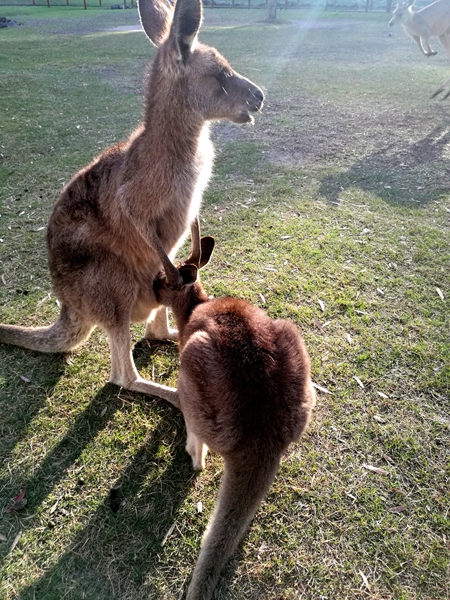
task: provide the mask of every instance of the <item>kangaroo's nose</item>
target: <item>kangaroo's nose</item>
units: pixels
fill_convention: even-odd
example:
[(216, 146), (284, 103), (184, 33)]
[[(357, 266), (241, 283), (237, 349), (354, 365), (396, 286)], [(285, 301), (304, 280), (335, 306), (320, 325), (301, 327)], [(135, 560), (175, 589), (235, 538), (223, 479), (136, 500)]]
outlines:
[(262, 104), (264, 100), (264, 95), (262, 91), (258, 88), (257, 87), (253, 93), (254, 97)]

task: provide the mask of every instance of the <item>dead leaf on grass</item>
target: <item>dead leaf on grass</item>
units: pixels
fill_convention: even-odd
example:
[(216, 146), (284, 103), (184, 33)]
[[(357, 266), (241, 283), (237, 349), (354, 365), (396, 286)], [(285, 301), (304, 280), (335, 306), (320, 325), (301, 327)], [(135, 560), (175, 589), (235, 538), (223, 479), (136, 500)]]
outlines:
[(165, 535), (161, 543), (162, 546), (164, 546), (167, 540), (173, 532), (175, 528), (175, 522), (174, 522)]
[(393, 465), (395, 464), (395, 462), (389, 455), (385, 454), (383, 454), (383, 459), (387, 462)]
[(315, 317), (314, 318), (314, 324), (319, 330), (323, 335), (325, 332), (322, 325), (319, 320)]
[(376, 421), (382, 424), (386, 423), (386, 419), (381, 416), (382, 415), (375, 414), (373, 417)]
[(26, 490), (27, 489), (25, 489), (20, 492), (16, 498), (14, 498), (13, 503), (9, 508), (7, 508), (5, 512), (9, 514), (13, 512), (14, 511), (18, 511), (22, 509), (26, 506), (27, 502), (28, 501), (24, 498)]
[(261, 293), (258, 294), (258, 295), (262, 303), (265, 304), (266, 302), (266, 300), (263, 294)]
[(380, 391), (377, 391), (377, 394), (381, 397), (385, 399), (389, 399), (389, 397), (384, 393)]
[(330, 391), (326, 388), (320, 385), (313, 382), (312, 383), (313, 387), (318, 390), (326, 394), (332, 395), (331, 394), (333, 393)]
[(25, 376), (21, 375), (20, 376), (20, 377), (24, 382), (29, 383), (31, 382), (31, 380)]
[(389, 509), (389, 512), (398, 513), (400, 513), (408, 509), (406, 505), (398, 505), (400, 506), (396, 506)]
[(380, 467), (373, 466), (373, 465), (363, 463), (362, 467), (370, 471), (383, 475), (389, 475), (389, 472), (384, 469)]
[(353, 340), (351, 336), (349, 336), (351, 335), (347, 333), (346, 336), (349, 343), (352, 344), (353, 342)]
[(5, 542), (7, 541), (7, 537), (4, 535), (0, 533), (0, 542)]
[(22, 530), (18, 532), (13, 541), (12, 545), (10, 549), (10, 552), (12, 552), (15, 548), (21, 537), (23, 532), (22, 531)]
[(353, 376), (353, 378), (358, 384), (362, 389), (365, 389), (365, 387), (361, 380), (356, 376)]
[(444, 301), (444, 295), (442, 291), (439, 287), (436, 287), (436, 290), (438, 294), (442, 301)]
[(6, 280), (4, 274), (1, 275), (1, 279), (2, 283), (6, 286), (7, 285)]
[(368, 580), (367, 576), (360, 570), (359, 569), (359, 573), (363, 580), (364, 584), (368, 590), (369, 591), (371, 591), (371, 587)]
[(323, 301), (319, 299), (318, 302), (320, 307), (323, 313), (325, 310), (325, 305)]

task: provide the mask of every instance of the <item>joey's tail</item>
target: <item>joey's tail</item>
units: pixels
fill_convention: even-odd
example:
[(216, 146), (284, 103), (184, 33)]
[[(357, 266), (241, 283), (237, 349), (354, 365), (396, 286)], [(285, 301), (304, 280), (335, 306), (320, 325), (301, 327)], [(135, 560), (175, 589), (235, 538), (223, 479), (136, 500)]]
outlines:
[(225, 470), (216, 505), (205, 535), (200, 552), (187, 593), (186, 600), (207, 600), (211, 598), (225, 564), (232, 555), (243, 536), (256, 512), (259, 505), (267, 492), (275, 476), (279, 466), (281, 455), (265, 463), (257, 465), (242, 464), (237, 468), (225, 460)]
[(66, 352), (76, 347), (88, 338), (93, 328), (91, 324), (85, 322), (81, 316), (64, 306), (63, 306), (56, 322), (52, 326), (34, 328), (11, 325), (0, 324), (0, 343), (10, 344), (41, 352), (50, 353)]

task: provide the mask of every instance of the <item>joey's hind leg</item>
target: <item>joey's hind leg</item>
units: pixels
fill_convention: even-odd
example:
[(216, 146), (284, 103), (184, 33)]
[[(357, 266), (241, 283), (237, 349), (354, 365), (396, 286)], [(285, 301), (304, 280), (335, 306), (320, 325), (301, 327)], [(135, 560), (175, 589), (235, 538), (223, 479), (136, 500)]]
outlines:
[(171, 340), (176, 341), (178, 338), (178, 330), (169, 327), (168, 318), (168, 312), (166, 307), (161, 306), (153, 311), (152, 312), (148, 321), (147, 322), (144, 337), (145, 339), (154, 340)]
[(128, 322), (124, 324), (110, 329), (107, 332), (109, 338), (111, 351), (111, 363), (110, 382), (129, 390), (151, 395), (165, 400), (178, 407), (178, 397), (176, 389), (143, 379), (139, 374), (134, 363), (131, 350), (131, 337)]
[(193, 465), (194, 470), (205, 470), (205, 460), (208, 449), (208, 447), (202, 442), (198, 436), (188, 429), (187, 432), (187, 437), (186, 450), (190, 455), (192, 459)]

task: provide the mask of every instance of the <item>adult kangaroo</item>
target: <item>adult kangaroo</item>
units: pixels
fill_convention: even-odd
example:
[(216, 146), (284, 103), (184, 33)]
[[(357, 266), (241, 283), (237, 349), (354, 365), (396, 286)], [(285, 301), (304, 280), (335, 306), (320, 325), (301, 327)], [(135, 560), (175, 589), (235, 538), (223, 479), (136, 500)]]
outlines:
[[(397, 5), (389, 22), (389, 26), (393, 26), (398, 23), (402, 25), (405, 31), (417, 44), (422, 53), (426, 56), (432, 56), (437, 54), (437, 51), (433, 50), (430, 45), (430, 39), (433, 35), (439, 37), (440, 42), (450, 58), (450, 0), (438, 0), (418, 10), (413, 9), (414, 0), (402, 0)], [(450, 81), (448, 78), (433, 94), (432, 98), (444, 91)], [(446, 99), (450, 94), (450, 90), (444, 96)]]
[(111, 351), (110, 381), (128, 389), (170, 399), (175, 398), (176, 390), (144, 380), (138, 374), (131, 353), (130, 322), (146, 322), (145, 339), (176, 339), (177, 332), (168, 328), (166, 308), (159, 309), (152, 287), (154, 278), (164, 266), (170, 286), (180, 286), (179, 274), (170, 261), (191, 227), (194, 239), (199, 237), (197, 217), (203, 191), (210, 177), (213, 159), (213, 147), (210, 141), (208, 122), (224, 118), (236, 123), (247, 123), (253, 120), (251, 114), (260, 110), (263, 102), (262, 90), (234, 71), (218, 51), (196, 41), (202, 18), (202, 0), (178, 0), (174, 9), (168, 0), (139, 0), (139, 13), (145, 33), (158, 48), (150, 68), (145, 95), (145, 111), (142, 125), (126, 141), (107, 149), (89, 165), (78, 172), (64, 189), (55, 205), (48, 224), (47, 237), (49, 265), (54, 291), (62, 306), (57, 322), (49, 327), (31, 328), (0, 324), (0, 342), (45, 352), (65, 352), (75, 348), (86, 340), (95, 326), (100, 326), (108, 335)]
[(207, 529), (187, 593), (186, 600), (207, 600), (211, 598), (223, 567), (234, 551), (276, 475), (283, 454), (290, 443), (298, 439), (308, 424), (315, 401), (315, 395), (310, 376), (310, 361), (299, 331), (291, 321), (270, 319), (262, 310), (242, 300), (234, 298), (210, 299), (197, 279), (197, 271), (208, 262), (214, 247), (214, 238), (206, 237), (201, 240), (201, 254), (189, 264), (182, 264), (178, 270), (185, 284), (178, 290), (172, 289), (163, 273), (155, 280), (154, 288), (158, 300), (172, 308), (179, 330), (180, 362), (177, 405), (183, 413), (187, 430), (187, 451), (191, 455), (195, 469), (204, 469), (207, 449), (220, 453), (224, 460), (224, 474), (215, 508)]
[(405, 0), (398, 3), (388, 26), (393, 26), (398, 23), (402, 24), (406, 32), (417, 44), (422, 53), (427, 56), (431, 56), (438, 53), (430, 48), (430, 36), (442, 36), (449, 32), (450, 28), (450, 0), (437, 0), (431, 4), (421, 9), (417, 10), (413, 8), (414, 0)]

